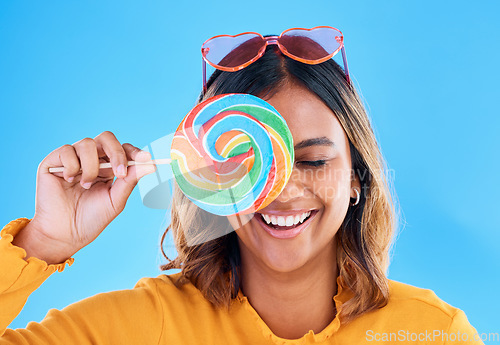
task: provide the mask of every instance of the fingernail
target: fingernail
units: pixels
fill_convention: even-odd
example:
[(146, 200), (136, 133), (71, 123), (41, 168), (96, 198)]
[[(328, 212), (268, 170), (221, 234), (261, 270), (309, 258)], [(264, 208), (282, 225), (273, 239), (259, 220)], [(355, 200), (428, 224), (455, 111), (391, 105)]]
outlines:
[(91, 182), (87, 182), (83, 184), (82, 183), (82, 187), (86, 189), (90, 189), (90, 188), (92, 184)]
[(127, 176), (126, 175), (126, 170), (124, 165), (122, 164), (120, 164), (117, 168), (117, 175), (123, 177)]
[(67, 180), (67, 182), (71, 183), (72, 181), (73, 183), (74, 177), (69, 177)]

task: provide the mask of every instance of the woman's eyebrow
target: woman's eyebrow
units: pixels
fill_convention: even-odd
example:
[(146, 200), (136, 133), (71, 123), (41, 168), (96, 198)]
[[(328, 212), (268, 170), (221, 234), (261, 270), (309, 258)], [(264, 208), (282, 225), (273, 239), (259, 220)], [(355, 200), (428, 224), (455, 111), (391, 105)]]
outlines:
[(320, 145), (321, 146), (335, 146), (334, 142), (332, 142), (329, 138), (322, 136), (324, 137), (313, 138), (304, 140), (295, 145), (294, 148), (296, 150), (307, 147)]

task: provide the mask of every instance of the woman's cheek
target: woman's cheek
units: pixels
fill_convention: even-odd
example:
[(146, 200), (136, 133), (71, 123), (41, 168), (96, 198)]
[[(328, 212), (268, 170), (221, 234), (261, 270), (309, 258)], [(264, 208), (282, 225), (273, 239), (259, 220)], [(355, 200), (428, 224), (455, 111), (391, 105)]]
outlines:
[(350, 189), (350, 171), (346, 171), (345, 169), (334, 169), (329, 169), (317, 174), (316, 179), (312, 180), (314, 193), (322, 200), (324, 204), (341, 203), (349, 199)]

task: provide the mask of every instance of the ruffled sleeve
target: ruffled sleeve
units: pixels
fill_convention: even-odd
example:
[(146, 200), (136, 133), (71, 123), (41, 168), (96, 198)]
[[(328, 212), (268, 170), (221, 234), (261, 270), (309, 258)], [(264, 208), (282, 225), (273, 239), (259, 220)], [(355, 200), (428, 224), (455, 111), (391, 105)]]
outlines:
[(0, 335), (1, 337), (7, 327), (20, 312), (27, 300), (30, 294), (34, 291), (56, 270), (60, 272), (64, 270), (65, 266), (73, 264), (74, 258), (69, 258), (64, 263), (50, 265), (40, 259), (33, 257), (25, 259), (26, 251), (22, 248), (13, 245), (12, 241), (15, 235), (28, 224), (30, 220), (26, 218), (19, 218), (8, 223), (0, 232)]
[(159, 344), (161, 339), (164, 319), (163, 305), (160, 301), (156, 279), (148, 278), (141, 279), (133, 289), (101, 293), (72, 304), (61, 310), (51, 309), (40, 323), (30, 321), (25, 329), (8, 329), (7, 327), (18, 314), (31, 293), (36, 289), (56, 270), (60, 271), (74, 262), (71, 258), (60, 264), (50, 265), (36, 258), (25, 259), (26, 251), (12, 244), (13, 237), (30, 221), (27, 219), (18, 219), (11, 222), (1, 231), (0, 252), (0, 345), (24, 344), (29, 345), (61, 345), (72, 344), (87, 345), (116, 344), (126, 345), (139, 344)]

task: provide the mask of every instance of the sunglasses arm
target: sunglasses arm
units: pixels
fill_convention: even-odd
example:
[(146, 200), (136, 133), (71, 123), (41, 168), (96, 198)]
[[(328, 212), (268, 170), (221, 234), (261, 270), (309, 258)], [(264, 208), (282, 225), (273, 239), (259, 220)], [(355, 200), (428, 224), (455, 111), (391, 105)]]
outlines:
[(350, 84), (350, 79), (348, 67), (346, 55), (345, 49), (344, 45), (341, 50), (343, 61), (346, 77), (348, 84)]
[(207, 90), (207, 86), (206, 71), (206, 63), (202, 56), (202, 60), (203, 82), (203, 94), (204, 96)]

